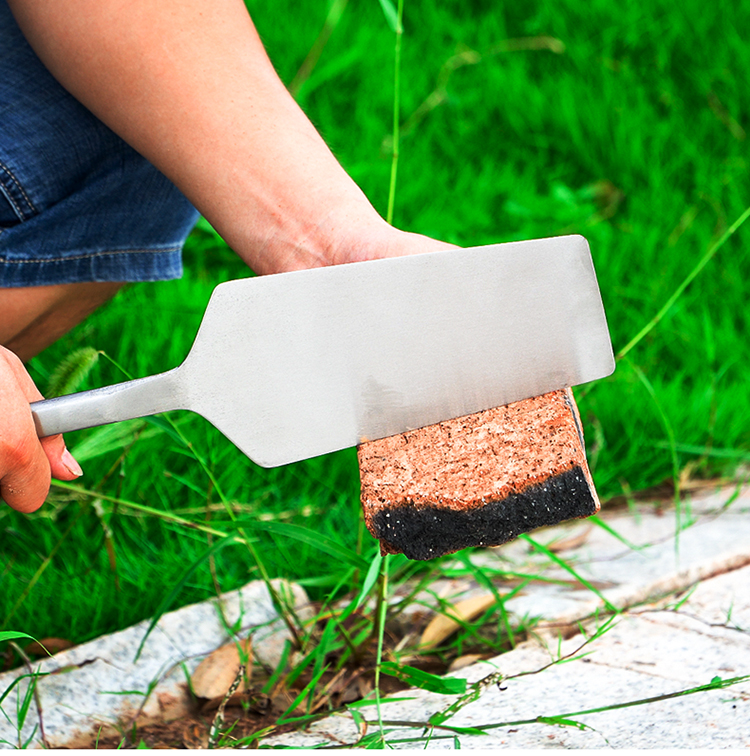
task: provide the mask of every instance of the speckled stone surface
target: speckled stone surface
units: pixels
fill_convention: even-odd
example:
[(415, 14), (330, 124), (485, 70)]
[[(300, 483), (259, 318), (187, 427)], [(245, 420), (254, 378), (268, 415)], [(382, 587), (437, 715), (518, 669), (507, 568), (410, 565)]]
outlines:
[(519, 402), (361, 445), (358, 450), (361, 480), (361, 497), (365, 520), (372, 535), (380, 540), (383, 553), (403, 553), (414, 559), (429, 559), (467, 547), (499, 545), (538, 527), (552, 525), (564, 520), (597, 513), (599, 504), (586, 461), (580, 421), (571, 390), (561, 390)]
[[(34, 669), (42, 673), (36, 684), (38, 698), (33, 700), (20, 733), (16, 714), (30, 682), (23, 668), (0, 674), (0, 696), (10, 691), (0, 705), (0, 750), (28, 742), (30, 748), (44, 748), (41, 726), (42, 721), (47, 745), (52, 748), (89, 748), (99, 732), (104, 737), (128, 728), (136, 720), (141, 724), (178, 719), (190, 710), (192, 698), (186, 679), (204, 657), (231, 640), (227, 627), (237, 626), (240, 638), (252, 634), (254, 657), (272, 667), (278, 664), (288, 632), (279, 616), (265, 584), (258, 579), (239, 589), (200, 603), (187, 606), (163, 615), (144, 643), (149, 620), (69, 649), (35, 663)], [(307, 596), (300, 586), (276, 579), (273, 588), (303, 621), (309, 621), (311, 609)], [(143, 648), (136, 659), (137, 651), (143, 641)]]
[[(457, 697), (416, 689), (401, 691), (381, 705), (387, 749), (457, 749), (504, 753), (502, 749), (538, 752), (549, 749), (616, 749), (630, 753), (635, 749), (730, 749), (750, 754), (750, 678), (750, 611), (750, 489), (745, 486), (682, 500), (693, 524), (677, 533), (675, 513), (643, 502), (630, 509), (602, 508), (606, 529), (579, 523), (562, 524), (536, 534), (535, 539), (549, 546), (575, 533), (589, 532), (559, 554), (601, 592), (601, 597), (583, 588), (564, 568), (521, 542), (473, 553), (472, 562), (496, 577), (504, 571), (536, 577), (518, 594), (504, 576), (492, 578), (497, 590), (509, 592), (503, 604), (513, 628), (535, 619), (534, 631), (510, 651), (452, 674), (473, 684), (498, 671), (508, 677), (499, 685), (488, 685), (471, 701), (444, 722), (449, 727), (487, 729), (455, 732), (428, 728), (429, 718), (457, 703)], [(261, 743), (264, 748), (341, 748), (379, 730), (377, 706), (369, 706), (327, 717), (298, 732), (270, 736)], [(454, 604), (470, 591), (488, 591), (458, 569), (461, 577), (439, 579), (414, 598), (415, 611), (424, 611), (423, 601), (435, 610), (446, 600)], [(593, 638), (607, 616), (603, 598), (620, 610), (610, 630)], [(665, 698), (710, 683), (716, 677), (733, 684), (725, 688)], [(574, 656), (564, 663), (549, 663), (571, 652)], [(551, 717), (563, 717), (565, 724), (555, 724)]]

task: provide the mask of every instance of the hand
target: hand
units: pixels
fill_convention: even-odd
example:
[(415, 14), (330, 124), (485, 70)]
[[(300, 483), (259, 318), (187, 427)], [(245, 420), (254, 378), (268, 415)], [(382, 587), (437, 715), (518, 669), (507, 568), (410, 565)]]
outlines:
[(355, 223), (349, 228), (343, 228), (336, 234), (331, 235), (336, 241), (336, 247), (330, 251), (329, 264), (338, 264), (424, 253), (455, 248), (451, 244), (418, 234), (401, 231), (382, 221), (378, 224), (361, 226)]
[(0, 436), (0, 498), (16, 510), (23, 512), (32, 512), (42, 505), (49, 491), (51, 477), (61, 480), (70, 481), (82, 475), (80, 467), (65, 446), (62, 435), (38, 439), (29, 404), (43, 398), (17, 356), (0, 346)]

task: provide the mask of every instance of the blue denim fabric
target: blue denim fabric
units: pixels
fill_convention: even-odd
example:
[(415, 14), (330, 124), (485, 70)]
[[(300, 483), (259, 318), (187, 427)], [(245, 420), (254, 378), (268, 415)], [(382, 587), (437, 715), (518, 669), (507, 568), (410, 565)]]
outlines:
[(0, 287), (17, 287), (87, 281), (139, 281), (178, 278), (182, 273), (181, 248), (199, 214), (172, 183), (64, 90), (46, 69), (25, 40), (4, 0), (0, 0)]

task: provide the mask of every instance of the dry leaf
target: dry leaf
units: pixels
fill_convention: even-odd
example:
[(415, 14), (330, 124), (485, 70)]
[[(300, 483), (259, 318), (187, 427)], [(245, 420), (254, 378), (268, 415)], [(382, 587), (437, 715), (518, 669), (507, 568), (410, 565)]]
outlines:
[[(237, 643), (233, 642), (221, 647), (213, 652), (200, 663), (191, 677), (192, 688), (197, 697), (208, 699), (222, 698), (227, 692), (237, 676), (241, 664), (240, 655)], [(248, 658), (247, 663), (246, 679), (249, 683), (252, 667), (251, 638), (247, 638), (239, 644)], [(240, 692), (245, 689), (246, 680), (239, 687)]]
[(341, 694), (339, 700), (341, 704), (354, 702), (355, 701), (360, 700), (361, 696), (357, 687), (355, 683), (351, 683)]
[(47, 657), (48, 653), (53, 655), (59, 652), (73, 647), (74, 643), (68, 640), (54, 637), (49, 637), (38, 641), (34, 641), (28, 644), (24, 649), (27, 654), (31, 656), (38, 656)]
[(484, 657), (480, 654), (466, 654), (455, 659), (450, 665), (448, 671), (450, 673), (455, 672), (477, 662)]
[(373, 683), (369, 680), (363, 677), (359, 677), (356, 682), (357, 689), (359, 694), (360, 698), (363, 699), (370, 695), (374, 688)]
[[(276, 691), (271, 697), (271, 706), (273, 711), (280, 714), (288, 710), (293, 702), (296, 695), (300, 691), (295, 691), (294, 689), (288, 690), (281, 688)], [(292, 694), (293, 691), (294, 697)]]
[(585, 543), (594, 526), (589, 523), (583, 530), (570, 536), (558, 539), (547, 545), (547, 548), (554, 553), (558, 553), (577, 548)]
[(434, 648), (462, 626), (460, 621), (467, 622), (485, 611), (496, 602), (493, 594), (487, 593), (467, 599), (447, 608), (444, 613), (436, 615), (427, 626), (422, 634), (419, 646), (421, 651)]
[(189, 723), (183, 731), (182, 738), (183, 744), (186, 749), (206, 749), (208, 745), (208, 732), (205, 726), (195, 723)]

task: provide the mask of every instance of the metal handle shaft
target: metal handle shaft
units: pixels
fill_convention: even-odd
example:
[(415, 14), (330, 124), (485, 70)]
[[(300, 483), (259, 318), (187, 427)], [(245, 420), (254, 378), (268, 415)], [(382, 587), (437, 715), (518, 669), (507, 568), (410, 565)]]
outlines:
[(37, 402), (31, 404), (32, 413), (39, 437), (48, 436), (155, 414), (174, 409), (186, 409), (186, 403), (182, 383), (178, 375), (179, 367), (167, 372), (94, 390), (86, 391)]

